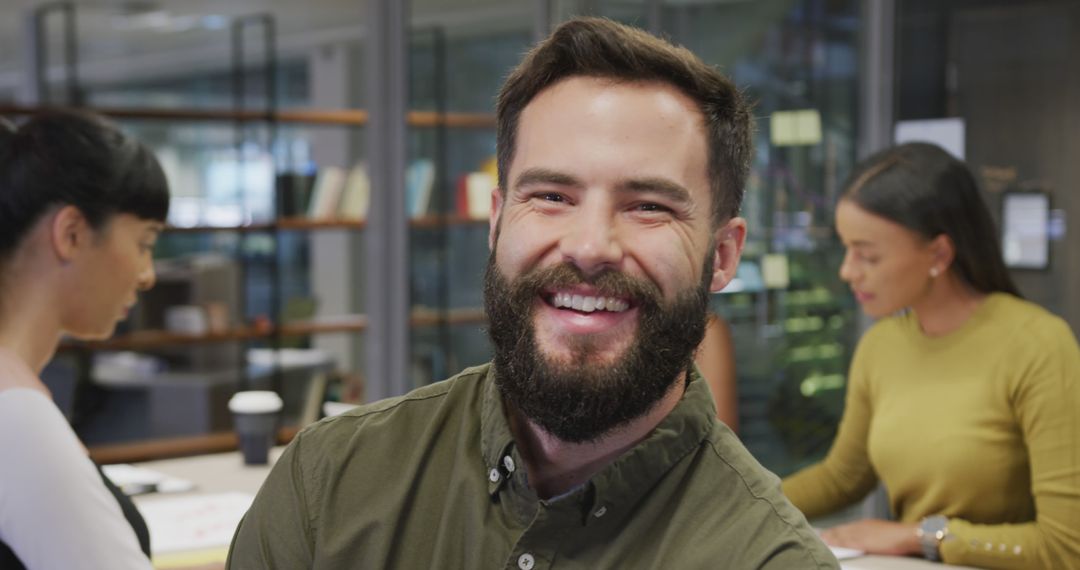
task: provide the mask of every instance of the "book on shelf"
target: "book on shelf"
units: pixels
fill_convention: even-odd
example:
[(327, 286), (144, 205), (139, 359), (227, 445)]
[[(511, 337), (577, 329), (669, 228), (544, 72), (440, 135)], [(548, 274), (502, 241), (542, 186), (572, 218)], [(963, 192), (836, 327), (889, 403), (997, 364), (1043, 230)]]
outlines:
[(476, 171), (465, 173), (458, 179), (455, 196), (455, 211), (457, 215), (463, 218), (478, 220), (485, 220), (489, 218), (491, 207), (491, 194), (498, 184), (497, 159), (493, 156), (484, 161)]
[(338, 213), (347, 175), (344, 169), (330, 166), (320, 169), (316, 177), (308, 211), (308, 217), (312, 219), (330, 219), (335, 217)]
[(434, 163), (429, 159), (419, 159), (412, 162), (407, 168), (405, 181), (406, 191), (406, 207), (409, 216), (413, 218), (423, 216), (429, 212), (432, 192), (434, 186), (435, 172)]
[(363, 220), (367, 218), (370, 202), (370, 180), (364, 163), (357, 163), (349, 172), (344, 184), (344, 188), (340, 204), (339, 214), (342, 219)]
[(276, 175), (276, 182), (278, 191), (282, 197), (282, 206), (281, 216), (286, 217), (304, 216), (309, 210), (312, 191), (316, 175), (293, 172), (286, 172)]
[(490, 215), (491, 203), (491, 193), (495, 188), (497, 183), (494, 177), (488, 172), (472, 172), (465, 175), (466, 208), (464, 212), (458, 212), (470, 219), (488, 219)]
[(483, 220), (488, 218), (491, 206), (491, 191), (495, 188), (496, 182), (485, 172), (470, 172), (460, 176), (457, 182), (455, 196), (455, 211), (458, 216), (468, 219)]

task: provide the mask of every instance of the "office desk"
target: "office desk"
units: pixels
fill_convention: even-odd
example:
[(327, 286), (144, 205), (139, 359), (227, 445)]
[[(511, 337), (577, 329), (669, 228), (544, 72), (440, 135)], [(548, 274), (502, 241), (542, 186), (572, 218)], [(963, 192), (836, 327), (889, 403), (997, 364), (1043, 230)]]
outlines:
[[(239, 452), (232, 452), (186, 458), (163, 460), (137, 464), (173, 476), (183, 478), (196, 483), (196, 490), (192, 494), (204, 493), (241, 492), (255, 494), (270, 470), (270, 466), (244, 466)], [(844, 570), (962, 570), (967, 567), (942, 565), (915, 558), (880, 556), (865, 556), (840, 562)], [(206, 568), (214, 568), (215, 563), (224, 563), (227, 547), (220, 548), (182, 555), (155, 556), (155, 566), (163, 569), (195, 566), (209, 564)], [(168, 498), (176, 495), (159, 495), (151, 494), (136, 497), (135, 501), (140, 507), (153, 501)], [(279, 457), (284, 448), (278, 447), (271, 451), (271, 464)]]
[[(135, 496), (134, 501), (140, 509), (151, 510), (154, 502), (174, 500), (179, 497), (189, 497), (196, 498), (201, 495), (237, 492), (254, 495), (270, 471), (270, 467), (282, 453), (284, 447), (277, 447), (270, 451), (270, 466), (247, 466), (243, 464), (241, 452), (231, 452), (139, 463), (135, 465), (196, 483), (195, 489), (188, 493), (150, 494)], [(190, 569), (209, 570), (222, 568), (227, 555), (227, 544), (185, 552), (157, 552), (152, 541), (154, 567), (161, 569)], [(148, 519), (152, 535), (154, 522)]]
[(977, 570), (970, 567), (939, 564), (918, 558), (884, 556), (866, 556), (847, 560), (841, 561), (842, 570)]

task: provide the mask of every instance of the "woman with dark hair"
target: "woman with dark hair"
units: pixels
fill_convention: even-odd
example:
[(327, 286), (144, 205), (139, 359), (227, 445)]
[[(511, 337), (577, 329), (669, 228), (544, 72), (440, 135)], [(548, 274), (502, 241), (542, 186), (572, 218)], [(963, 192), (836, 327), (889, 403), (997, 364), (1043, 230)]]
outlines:
[(783, 480), (784, 493), (809, 517), (819, 517), (858, 501), (883, 482), (896, 521), (864, 520), (823, 531), (825, 542), (875, 553), (922, 556), (952, 564), (1005, 569), (1080, 568), (1080, 347), (1066, 322), (1041, 308), (1021, 299), (1003, 262), (993, 222), (967, 167), (936, 146), (916, 142), (880, 152), (858, 165), (836, 210), (836, 228), (847, 250), (840, 272), (866, 314), (880, 319), (859, 342), (850, 370), (846, 406), (837, 437), (825, 460)]
[(82, 113), (57, 111), (38, 115), (16, 129), (0, 119), (0, 462), (0, 568), (60, 569), (150, 568), (147, 528), (129, 500), (111, 484), (89, 458), (38, 376), (65, 333), (79, 339), (106, 339), (135, 302), (138, 292), (154, 284), (151, 253), (168, 211), (169, 191), (159, 163), (147, 148), (99, 117)]

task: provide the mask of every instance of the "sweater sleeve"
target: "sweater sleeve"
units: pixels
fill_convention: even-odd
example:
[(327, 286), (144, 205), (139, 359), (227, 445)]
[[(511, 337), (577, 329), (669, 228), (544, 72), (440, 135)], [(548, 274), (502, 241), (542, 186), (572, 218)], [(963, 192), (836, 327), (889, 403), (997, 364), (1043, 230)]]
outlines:
[(150, 562), (140, 549), (135, 533), (122, 514), (120, 506), (104, 485), (101, 477), (59, 410), (44, 394), (31, 389), (15, 388), (0, 392), (0, 456), (5, 463), (0, 472), (0, 540), (6, 543), (28, 569), (150, 569)]
[(1011, 383), (1014, 412), (1028, 450), (1031, 469), (1031, 492), (1035, 502), (1036, 519), (1033, 523), (982, 525), (951, 518), (948, 527), (951, 538), (943, 543), (941, 549), (944, 561), (948, 563), (998, 569), (1035, 569), (1080, 568), (1080, 414), (1076, 411), (1080, 401), (1080, 348), (1065, 322), (1055, 318), (1046, 330), (1030, 334), (1027, 343), (1033, 356)]
[(807, 518), (823, 516), (857, 502), (874, 489), (878, 478), (869, 460), (867, 442), (872, 410), (866, 366), (870, 359), (868, 344), (869, 335), (858, 344), (849, 373), (845, 407), (836, 438), (824, 460), (808, 467), (784, 479), (782, 487), (784, 493), (794, 505), (802, 511)]

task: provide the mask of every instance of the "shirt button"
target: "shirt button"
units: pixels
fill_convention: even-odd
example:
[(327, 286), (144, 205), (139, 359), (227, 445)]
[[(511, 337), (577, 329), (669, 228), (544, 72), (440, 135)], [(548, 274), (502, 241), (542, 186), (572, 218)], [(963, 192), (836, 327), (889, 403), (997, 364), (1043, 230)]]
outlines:
[(493, 484), (499, 481), (501, 476), (499, 472), (496, 468), (492, 468), (489, 473), (489, 479)]
[(504, 466), (509, 473), (513, 473), (516, 467), (515, 463), (511, 456), (508, 455), (503, 458), (503, 462)]
[(1022, 551), (1022, 547), (1020, 545), (1016, 545), (1015, 547), (1014, 545), (1013, 551), (1014, 555), (1020, 555)]
[(986, 542), (984, 546), (985, 548), (985, 550), (990, 551), (993, 549), (993, 544), (990, 542)]
[(522, 570), (530, 570), (534, 567), (535, 563), (534, 557), (530, 553), (526, 553), (521, 555), (518, 559), (518, 567)]
[(606, 514), (607, 510), (605, 506), (602, 506), (594, 512), (594, 516), (597, 518), (601, 518), (602, 517)]

